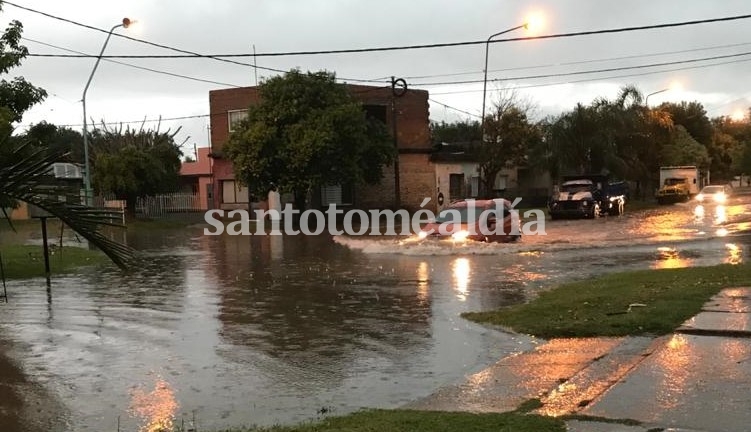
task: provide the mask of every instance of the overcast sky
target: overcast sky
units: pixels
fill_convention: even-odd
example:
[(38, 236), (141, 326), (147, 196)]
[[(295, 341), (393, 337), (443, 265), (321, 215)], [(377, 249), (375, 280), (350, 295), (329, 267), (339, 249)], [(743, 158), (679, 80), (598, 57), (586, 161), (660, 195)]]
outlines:
[[(127, 16), (140, 22), (136, 27), (117, 32), (169, 46), (207, 54), (246, 53), (257, 53), (358, 48), (483, 40), (491, 34), (522, 24), (532, 12), (545, 18), (540, 35), (715, 18), (751, 14), (749, 0), (722, 1), (698, 0), (558, 0), (554, 1), (448, 0), (371, 1), (359, 0), (137, 0), (123, 1), (65, 0), (15, 0), (20, 5), (107, 30)], [(536, 103), (538, 116), (554, 114), (601, 96), (614, 98), (621, 86), (634, 83), (646, 94), (673, 87), (649, 98), (650, 106), (665, 101), (696, 100), (702, 102), (711, 116), (732, 115), (751, 105), (751, 19), (676, 28), (545, 40), (498, 43), (490, 45), (489, 78), (508, 80), (489, 84), (489, 102), (493, 92), (502, 87), (517, 87), (520, 94)], [(481, 112), (484, 45), (388, 52), (257, 58), (257, 65), (279, 69), (330, 70), (348, 79), (378, 79), (391, 76), (404, 77), (411, 87), (429, 90), (434, 100), (476, 115)], [(208, 90), (228, 87), (168, 76), (103, 61), (90, 87), (87, 99), (89, 116), (111, 122), (208, 114)], [(79, 128), (82, 120), (81, 95), (95, 59), (29, 57), (11, 75), (21, 75), (49, 92), (47, 100), (26, 114), (21, 127), (44, 120)], [(31, 53), (61, 54), (66, 52), (31, 41), (36, 41), (97, 55), (107, 35), (4, 4), (1, 18), (4, 24), (13, 19), (23, 22), (25, 42)], [(252, 67), (224, 63), (209, 59), (127, 59), (122, 62), (237, 86), (254, 85), (256, 76)], [(163, 122), (162, 130), (180, 128), (179, 141), (187, 139), (186, 153), (208, 144), (208, 118)], [(545, 78), (525, 77), (698, 59), (748, 52), (748, 56), (623, 71)], [(176, 54), (169, 51), (113, 36), (106, 55)], [(470, 117), (431, 101), (430, 119), (452, 121)], [(433, 85), (429, 83), (479, 80), (474, 84)], [(502, 37), (529, 36), (523, 28)], [(259, 81), (270, 73), (258, 70)], [(236, 60), (253, 64), (253, 57)]]

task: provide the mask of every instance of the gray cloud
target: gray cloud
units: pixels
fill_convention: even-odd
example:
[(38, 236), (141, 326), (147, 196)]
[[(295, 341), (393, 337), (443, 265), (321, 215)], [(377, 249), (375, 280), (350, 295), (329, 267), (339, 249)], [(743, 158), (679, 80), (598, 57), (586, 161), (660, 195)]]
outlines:
[[(589, 0), (522, 2), (427, 0), (369, 2), (349, 0), (181, 1), (173, 0), (108, 3), (93, 1), (58, 2), (23, 0), (23, 5), (103, 28), (111, 27), (127, 15), (142, 21), (136, 37), (203, 53), (251, 52), (253, 44), (259, 52), (352, 48), (486, 39), (489, 34), (520, 24), (530, 10), (544, 11), (547, 23), (544, 34), (701, 19), (750, 13), (747, 1), (647, 1), (609, 2)], [(540, 41), (492, 44), (489, 70), (547, 65), (539, 68), (490, 73), (491, 78), (507, 78), (625, 66), (751, 51), (751, 37), (748, 33), (749, 20), (679, 28)], [(441, 49), (336, 55), (259, 58), (258, 65), (277, 68), (327, 69), (349, 78), (407, 77), (475, 72), (471, 74), (408, 80), (412, 86), (430, 89), (437, 101), (474, 113), (480, 112), (482, 84), (432, 87), (419, 84), (429, 82), (482, 79), (484, 45)], [(650, 104), (666, 100), (695, 99), (704, 103), (712, 115), (726, 114), (748, 105), (751, 92), (746, 83), (750, 62), (740, 62), (717, 67), (519, 90), (539, 103), (541, 114), (552, 114), (599, 96), (613, 97), (620, 85), (635, 84), (648, 93), (668, 87), (672, 81), (682, 81), (684, 92), (665, 92), (650, 98)], [(107, 121), (208, 114), (208, 91), (222, 86), (184, 80), (103, 62), (92, 84), (88, 100), (90, 115)], [(25, 116), (24, 124), (46, 120), (61, 124), (81, 124), (80, 96), (94, 60), (29, 58), (16, 72), (48, 90), (53, 96)], [(2, 20), (20, 19), (27, 37), (81, 51), (97, 53), (106, 35), (46, 18), (5, 5)], [(202, 59), (123, 60), (142, 66), (238, 85), (252, 85), (256, 78), (251, 68)], [(565, 66), (560, 63), (637, 55), (749, 42), (747, 46)], [(646, 72), (647, 70), (531, 80), (518, 79), (493, 86), (527, 86)], [(200, 146), (207, 145), (206, 131), (207, 119), (164, 123), (164, 128), (183, 126), (182, 137), (188, 136)], [(107, 54), (170, 54), (160, 49), (113, 37)], [(455, 119), (468, 117), (433, 103), (430, 114), (436, 119)], [(60, 51), (26, 42), (32, 52), (55, 53)], [(507, 36), (524, 36), (521, 30)], [(269, 73), (259, 72), (261, 79)], [(462, 91), (467, 93), (437, 94)]]

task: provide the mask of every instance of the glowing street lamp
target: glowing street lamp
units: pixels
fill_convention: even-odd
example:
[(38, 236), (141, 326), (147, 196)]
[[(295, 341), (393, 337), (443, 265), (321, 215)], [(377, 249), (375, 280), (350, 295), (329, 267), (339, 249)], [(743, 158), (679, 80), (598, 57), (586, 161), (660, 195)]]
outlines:
[(483, 89), (481, 128), (482, 139), (484, 142), (485, 136), (485, 120), (486, 106), (487, 84), (488, 66), (489, 48), (491, 40), (496, 37), (519, 29), (524, 28), (534, 33), (538, 32), (544, 24), (542, 16), (538, 14), (533, 14), (523, 24), (491, 35), (486, 41), (485, 58)]
[(648, 100), (650, 96), (665, 92), (671, 89), (668, 88), (667, 88), (651, 93), (647, 94), (645, 98), (645, 106), (649, 107), (648, 106)]
[(112, 27), (107, 36), (84, 89), (82, 98), (83, 112), (83, 131), (84, 153), (84, 162), (85, 170), (84, 177), (85, 185), (86, 205), (90, 207), (93, 206), (93, 196), (91, 186), (90, 165), (89, 161), (87, 116), (86, 105), (86, 100), (87, 92), (96, 71), (109, 41), (114, 31), (120, 27), (127, 28), (136, 22), (125, 17), (122, 22)]
[(672, 83), (670, 87), (651, 93), (647, 94), (645, 98), (645, 106), (648, 107), (648, 100), (650, 96), (665, 92), (671, 90), (680, 90), (682, 87), (680, 83), (676, 82)]

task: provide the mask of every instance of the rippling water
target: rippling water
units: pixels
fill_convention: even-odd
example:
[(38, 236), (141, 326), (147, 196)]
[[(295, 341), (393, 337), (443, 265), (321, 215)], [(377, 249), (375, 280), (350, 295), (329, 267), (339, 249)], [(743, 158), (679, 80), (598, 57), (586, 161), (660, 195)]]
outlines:
[(317, 417), (321, 413), (341, 414), (363, 407), (396, 407), (431, 393), (436, 387), (456, 381), (507, 354), (528, 348), (535, 341), (475, 326), (458, 317), (462, 312), (491, 309), (524, 301), (539, 290), (562, 281), (625, 269), (675, 267), (743, 261), (748, 253), (748, 238), (732, 236), (743, 230), (746, 205), (729, 206), (723, 223), (698, 217), (691, 208), (678, 206), (620, 218), (549, 223), (548, 236), (527, 237), (517, 244), (447, 245), (394, 238), (376, 239), (319, 236), (259, 237), (203, 236), (200, 228), (158, 233), (133, 233), (127, 240), (145, 254), (142, 266), (125, 275), (110, 267), (93, 268), (69, 277), (55, 277), (49, 295), (42, 279), (10, 282), (11, 304), (0, 307), (0, 332), (18, 344), (15, 353), (26, 371), (62, 400), (68, 410), (60, 418), (61, 430), (114, 430), (119, 419), (124, 430), (133, 430), (166, 413), (187, 425), (195, 418), (201, 428), (294, 422)]

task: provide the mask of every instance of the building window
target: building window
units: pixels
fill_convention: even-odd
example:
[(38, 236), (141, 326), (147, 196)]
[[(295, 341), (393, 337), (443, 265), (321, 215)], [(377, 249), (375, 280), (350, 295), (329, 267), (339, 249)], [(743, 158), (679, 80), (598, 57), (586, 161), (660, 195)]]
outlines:
[(232, 132), (239, 123), (244, 120), (248, 117), (248, 110), (231, 110), (233, 111), (228, 111), (228, 115), (229, 131)]
[(366, 114), (366, 118), (370, 119), (374, 119), (379, 121), (386, 125), (387, 121), (387, 109), (386, 105), (363, 105), (363, 108)]
[(336, 204), (337, 206), (344, 205), (354, 205), (354, 191), (351, 185), (331, 185), (321, 187), (321, 203), (323, 207), (327, 207), (332, 204)]
[(248, 188), (239, 184), (240, 183), (233, 180), (225, 180), (221, 182), (222, 188), (222, 203), (229, 204), (240, 204), (249, 203), (249, 197)]
[(470, 187), (471, 191), (470, 195), (472, 198), (476, 198), (479, 196), (480, 178), (479, 176), (472, 176), (470, 180)]
[(494, 188), (496, 190), (506, 190), (508, 186), (507, 184), (508, 182), (508, 176), (506, 175), (502, 175), (498, 174), (495, 181)]
[(449, 174), (449, 198), (451, 201), (459, 199), (463, 197), (464, 193), (464, 174)]

